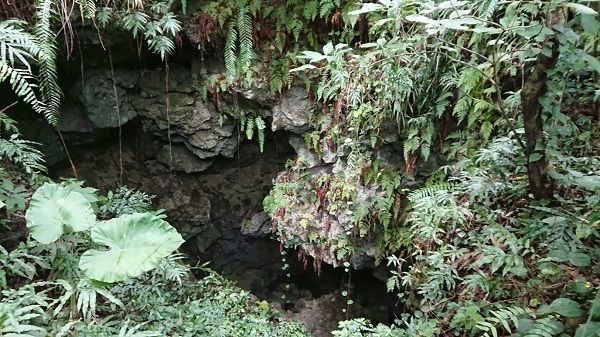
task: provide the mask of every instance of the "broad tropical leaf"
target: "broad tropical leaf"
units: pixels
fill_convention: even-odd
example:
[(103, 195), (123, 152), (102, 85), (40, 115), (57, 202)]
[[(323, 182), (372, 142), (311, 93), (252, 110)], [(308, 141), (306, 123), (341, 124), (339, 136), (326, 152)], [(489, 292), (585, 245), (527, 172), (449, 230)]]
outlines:
[(112, 283), (135, 277), (156, 267), (163, 258), (169, 255), (181, 245), (184, 241), (179, 233), (173, 227), (163, 220), (150, 213), (135, 213), (133, 214), (126, 214), (114, 219), (98, 223), (91, 231), (92, 240), (98, 244), (107, 246), (108, 250), (100, 250), (92, 249), (85, 252), (81, 257), (79, 266), (86, 276), (95, 280)]
[(89, 201), (80, 193), (55, 183), (46, 183), (35, 192), (30, 202), (30, 206), (25, 215), (26, 222), (31, 234), (34, 239), (43, 244), (48, 244), (55, 241), (66, 232), (75, 231), (82, 231), (90, 228), (96, 221), (96, 217)]

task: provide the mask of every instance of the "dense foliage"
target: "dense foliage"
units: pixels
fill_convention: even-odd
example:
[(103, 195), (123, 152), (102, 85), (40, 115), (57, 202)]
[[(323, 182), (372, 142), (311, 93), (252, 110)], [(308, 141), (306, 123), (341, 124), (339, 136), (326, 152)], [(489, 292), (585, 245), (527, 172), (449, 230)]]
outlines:
[[(278, 322), (280, 318), (265, 302), (259, 302), (208, 269), (200, 268), (208, 275), (199, 281), (194, 280), (188, 267), (180, 263), (180, 255), (168, 255), (182, 243), (181, 236), (151, 206), (152, 196), (123, 187), (105, 197), (99, 196), (94, 188), (82, 187), (82, 182), (68, 181), (60, 184), (45, 182), (42, 154), (35, 148), (38, 144), (21, 139), (16, 123), (3, 112), (0, 121), (6, 136), (1, 139), (0, 148), (4, 162), (0, 176), (2, 187), (3, 225), (10, 229), (21, 224), (16, 219), (25, 218), (30, 234), (28, 241), (9, 248), (0, 247), (0, 335), (5, 336), (118, 336), (260, 336), (269, 335), (306, 336), (304, 329), (296, 323)], [(65, 3), (39, 1), (32, 7), (36, 23), (32, 30), (26, 22), (12, 19), (0, 22), (0, 80), (7, 81), (20, 99), (44, 115), (52, 125), (59, 120), (59, 89), (56, 74), (56, 42), (54, 30), (57, 26), (67, 29), (74, 18), (64, 16)], [(156, 2), (145, 8), (146, 3), (139, 1), (118, 3), (86, 1), (80, 3), (81, 19), (95, 21), (99, 30), (111, 26), (132, 31), (134, 36), (144, 35), (150, 49), (164, 58), (174, 47), (173, 38), (181, 28), (166, 2)]]
[[(316, 174), (301, 157), (279, 176), (264, 208), (274, 218), (281, 241), (298, 247), (314, 257), (335, 264), (349, 259), (359, 243), (366, 239), (380, 246), (379, 258), (396, 269), (388, 282), (389, 291), (396, 291), (413, 313), (402, 317), (395, 331), (370, 327), (362, 321), (343, 323), (341, 335), (401, 336), (484, 335), (552, 336), (557, 335), (596, 336), (598, 332), (597, 305), (598, 216), (600, 212), (599, 92), (598, 29), (597, 11), (579, 3), (563, 2), (429, 1), (421, 2), (382, 1), (360, 5), (347, 15), (366, 15), (370, 26), (370, 39), (355, 46), (340, 41), (326, 44), (319, 52), (304, 51), (300, 57), (309, 62), (292, 70), (308, 72), (315, 80), (314, 92), (320, 106), (314, 111), (314, 131), (306, 135), (307, 146), (322, 158), (336, 152), (343, 168)], [(404, 163), (384, 161), (378, 154), (386, 143), (402, 138)], [(314, 220), (327, 221), (329, 232), (314, 233), (310, 227)], [(438, 165), (434, 172), (419, 172), (426, 162)], [(410, 188), (425, 175), (424, 187), (414, 190)]]
[[(272, 218), (280, 241), (321, 262), (347, 266), (357, 249), (366, 242), (376, 246), (375, 259), (392, 269), (387, 288), (397, 293), (408, 310), (392, 327), (374, 326), (362, 319), (341, 322), (335, 336), (600, 336), (599, 236), (600, 204), (600, 67), (598, 3), (482, 0), (381, 1), (302, 0), (284, 1), (238, 0), (206, 2), (197, 18), (202, 30), (197, 38), (200, 50), (222, 41), (224, 72), (197, 74), (205, 80), (199, 91), (218, 105), (222, 94), (267, 83), (272, 96), (281, 95), (295, 83), (305, 83), (315, 103), (311, 112), (312, 130), (305, 134), (306, 145), (317, 158), (336, 163), (332, 170), (313, 170), (304, 156), (289, 163), (265, 201), (265, 210)], [(187, 270), (169, 257), (141, 276), (108, 286), (94, 282), (86, 269), (77, 266), (102, 235), (87, 232), (95, 221), (90, 214), (79, 214), (91, 225), (80, 228), (57, 222), (52, 233), (40, 233), (31, 225), (33, 238), (43, 238), (57, 246), (44, 255), (34, 240), (13, 251), (0, 250), (0, 330), (10, 333), (35, 333), (43, 330), (62, 335), (74, 330), (83, 335), (143, 335), (142, 331), (172, 335), (303, 335), (301, 329), (292, 324), (269, 325), (274, 316), (265, 304), (248, 304), (247, 294), (230, 290), (226, 281), (213, 274), (198, 283), (185, 283)], [(53, 25), (68, 27), (72, 20), (91, 20), (101, 32), (113, 27), (131, 32), (167, 62), (182, 27), (171, 7), (176, 2), (185, 13), (187, 1), (79, 1), (79, 17), (65, 17), (61, 1), (37, 1), (34, 30), (21, 20), (0, 21), (0, 81), (7, 81), (18, 97), (55, 124), (59, 117)], [(21, 139), (12, 120), (2, 117), (3, 127), (11, 135), (0, 143), (0, 152), (7, 162), (2, 172), (0, 193), (9, 217), (24, 214), (32, 187), (40, 182), (41, 156), (32, 143)], [(133, 220), (130, 208), (148, 211), (149, 196), (120, 189), (99, 206), (99, 218)], [(248, 139), (257, 134), (262, 147), (266, 116), (238, 109), (235, 114)], [(81, 203), (90, 202), (80, 184), (70, 184), (50, 193), (58, 212), (66, 197)], [(392, 161), (382, 153), (391, 144), (401, 144), (401, 160)], [(41, 269), (44, 281), (30, 283)], [(327, 222), (326, 231), (313, 224)], [(56, 244), (56, 236), (70, 236)], [(83, 197), (69, 197), (70, 190)]]

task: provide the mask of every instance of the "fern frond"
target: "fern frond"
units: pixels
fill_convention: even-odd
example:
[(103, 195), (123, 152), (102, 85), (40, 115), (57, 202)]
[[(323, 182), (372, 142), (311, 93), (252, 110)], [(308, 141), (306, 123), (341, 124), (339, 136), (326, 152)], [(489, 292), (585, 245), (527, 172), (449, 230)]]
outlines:
[(19, 66), (24, 66), (31, 74), (31, 68), (29, 62), (30, 59), (35, 59), (40, 51), (34, 36), (25, 31), (21, 26), (26, 22), (18, 20), (6, 20), (0, 22), (0, 60), (8, 63), (11, 67), (15, 67), (15, 59), (19, 61)]
[(554, 336), (559, 332), (555, 323), (557, 319), (553, 316), (550, 316), (535, 320), (531, 329), (529, 329), (525, 335), (525, 337), (541, 337)]
[(33, 89), (37, 85), (27, 82), (33, 79), (33, 75), (30, 73), (23, 69), (15, 69), (11, 67), (6, 63), (0, 61), (0, 83), (8, 79), (12, 89), (24, 102), (30, 104), (35, 111), (43, 114), (45, 110), (43, 109), (44, 105), (38, 99)]
[(292, 34), (294, 37), (295, 41), (298, 41), (304, 27), (302, 21), (298, 19), (294, 19), (290, 28), (292, 28), (290, 30)]
[(33, 173), (48, 172), (43, 164), (44, 163), (43, 154), (35, 146), (41, 145), (38, 143), (18, 138), (20, 134), (14, 134), (8, 139), (0, 139), (0, 156), (7, 158), (16, 164), (21, 166), (29, 174)]
[(245, 6), (239, 9), (237, 24), (238, 33), (239, 37), (239, 49), (240, 53), (239, 57), (240, 73), (246, 73), (250, 67), (251, 64), (254, 57), (253, 44), (253, 40), (252, 36), (253, 26), (252, 20), (248, 12), (248, 8)]
[(252, 116), (248, 116), (246, 122), (245, 130), (246, 134), (246, 135), (249, 140), (253, 138), (254, 132), (255, 122), (255, 118)]
[(94, 0), (81, 0), (80, 3), (81, 10), (84, 18), (90, 19), (94, 19), (94, 18), (96, 14), (96, 4)]
[(176, 17), (174, 13), (168, 12), (159, 20), (160, 27), (162, 28), (162, 32), (169, 35), (170, 37), (174, 37), (176, 34), (180, 32), (182, 27), (180, 21), (176, 19)]
[(484, 21), (491, 19), (494, 13), (498, 7), (499, 1), (497, 0), (485, 0), (481, 2), (481, 3), (474, 7), (475, 8), (479, 8), (480, 19)]
[(426, 199), (436, 199), (443, 195), (450, 195), (455, 185), (450, 183), (439, 183), (437, 184), (420, 188), (408, 194), (408, 198), (411, 203), (417, 204)]
[(290, 89), (292, 84), (293, 78), (292, 73), (290, 73), (289, 69), (290, 68), (286, 65), (283, 70), (281, 78), (282, 80), (283, 87), (287, 89)]
[(498, 327), (501, 326), (510, 333), (512, 333), (511, 326), (518, 329), (519, 324), (519, 320), (525, 316), (529, 316), (530, 312), (525, 309), (518, 307), (508, 307), (497, 310), (490, 311), (491, 316), (484, 319), (486, 320), (476, 323), (477, 327), (484, 332), (483, 336), (485, 337), (498, 336)]
[(261, 10), (262, 8), (262, 2), (264, 1), (258, 0), (252, 0), (249, 5), (248, 7), (249, 11), (250, 14), (256, 17)]
[(110, 21), (112, 17), (112, 9), (109, 7), (101, 7), (97, 9), (95, 17), (96, 17), (96, 20), (101, 28), (105, 28), (106, 26)]
[(185, 15), (186, 15), (187, 9), (187, 0), (181, 0), (182, 9), (182, 13)]
[(39, 0), (42, 2), (37, 6), (36, 17), (37, 21), (34, 27), (34, 33), (38, 41), (40, 49), (38, 60), (39, 72), (37, 77), (40, 90), (40, 97), (45, 106), (43, 114), (48, 122), (53, 125), (57, 125), (60, 112), (60, 102), (61, 90), (58, 84), (57, 68), (56, 63), (56, 40), (55, 35), (51, 28), (51, 20), (55, 15), (54, 4), (54, 0)]
[(266, 127), (266, 125), (264, 121), (260, 116), (256, 116), (255, 121), (256, 126), (258, 135), (259, 145), (260, 152), (262, 153), (264, 149), (265, 137), (265, 133), (264, 131)]
[(235, 26), (232, 22), (228, 28), (226, 38), (224, 56), (225, 60), (226, 72), (226, 76), (229, 82), (233, 82), (233, 78), (234, 79), (237, 72), (236, 70), (237, 60), (236, 49), (237, 51), (237, 31)]
[(320, 18), (324, 18), (329, 17), (330, 14), (335, 7), (334, 1), (330, 0), (320, 0), (319, 9), (319, 16)]
[(277, 93), (281, 93), (281, 91), (283, 87), (283, 82), (282, 77), (280, 72), (276, 71), (272, 74), (272, 75), (269, 82), (270, 92), (273, 94)]
[(319, 13), (319, 2), (316, 0), (312, 0), (305, 3), (303, 11), (303, 15), (306, 20), (315, 20), (316, 17)]
[(131, 31), (134, 37), (137, 37), (139, 33), (144, 32), (146, 25), (148, 22), (149, 16), (141, 11), (135, 11), (137, 12), (132, 12), (126, 15), (122, 19), (123, 27), (127, 30)]
[(169, 37), (162, 35), (158, 35), (148, 40), (149, 47), (151, 51), (160, 55), (163, 61), (168, 53), (169, 55), (175, 49), (175, 45), (173, 41)]
[(190, 271), (190, 267), (180, 262), (181, 260), (185, 259), (185, 255), (180, 253), (175, 253), (164, 258), (159, 264), (153, 272), (154, 273), (159, 275), (168, 281), (173, 282), (177, 282), (181, 286), (184, 280), (189, 277)]

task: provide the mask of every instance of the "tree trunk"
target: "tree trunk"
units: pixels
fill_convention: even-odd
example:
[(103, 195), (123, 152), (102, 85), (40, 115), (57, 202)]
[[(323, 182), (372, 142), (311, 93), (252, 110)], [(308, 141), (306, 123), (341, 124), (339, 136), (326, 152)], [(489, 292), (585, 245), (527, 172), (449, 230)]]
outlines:
[[(529, 182), (529, 188), (535, 199), (553, 199), (553, 193), (547, 173), (547, 159), (545, 155), (545, 140), (543, 132), (542, 109), (538, 99), (547, 92), (547, 71), (554, 68), (559, 56), (558, 42), (555, 37), (551, 37), (544, 42), (545, 48), (550, 48), (551, 52), (549, 56), (540, 53), (537, 57), (536, 63), (532, 73), (524, 84), (521, 94), (525, 133), (527, 162), (527, 170)], [(545, 24), (550, 28), (556, 24), (565, 24), (568, 13), (560, 7), (549, 13)]]

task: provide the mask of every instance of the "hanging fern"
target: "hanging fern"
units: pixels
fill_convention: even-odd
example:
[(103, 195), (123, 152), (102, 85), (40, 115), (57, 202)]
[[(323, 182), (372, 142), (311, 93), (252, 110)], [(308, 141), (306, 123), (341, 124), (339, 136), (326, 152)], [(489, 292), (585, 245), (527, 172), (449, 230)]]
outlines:
[(246, 124), (245, 129), (246, 135), (248, 139), (252, 139), (254, 135), (255, 119), (254, 117), (250, 116), (246, 119)]
[(38, 62), (39, 72), (37, 77), (39, 85), (41, 99), (44, 103), (44, 115), (48, 122), (53, 125), (57, 125), (60, 112), (60, 102), (61, 90), (58, 84), (57, 68), (56, 63), (56, 37), (51, 28), (51, 20), (56, 14), (53, 0), (40, 0), (37, 5), (36, 17), (37, 21), (34, 27), (34, 31), (40, 50), (38, 58)]
[(240, 113), (240, 131), (245, 132), (247, 139), (251, 140), (255, 136), (255, 131), (258, 136), (260, 152), (263, 152), (265, 139), (265, 132), (266, 124), (262, 118), (263, 117), (249, 115), (244, 112)]
[(127, 14), (122, 18), (122, 22), (123, 26), (126, 30), (131, 31), (134, 37), (137, 37), (139, 33), (144, 32), (146, 25), (148, 21), (149, 17), (148, 15), (140, 11), (136, 11)]
[(3, 61), (0, 61), (0, 82), (3, 82), (8, 79), (12, 90), (26, 103), (31, 104), (34, 110), (40, 113), (44, 113), (43, 105), (38, 100), (33, 89), (35, 85), (27, 81), (32, 80), (33, 76), (25, 70), (21, 69), (15, 69), (11, 67)]
[(82, 0), (80, 1), (81, 11), (82, 13), (84, 18), (90, 19), (94, 19), (94, 18), (96, 14), (96, 5), (95, 1), (91, 0)]
[(30, 104), (35, 111), (42, 114), (45, 112), (43, 103), (39, 101), (34, 90), (36, 85), (31, 83), (34, 79), (29, 61), (38, 59), (41, 52), (36, 39), (34, 36), (24, 31), (21, 27), (25, 22), (15, 20), (7, 20), (0, 23), (0, 82), (8, 80), (12, 90), (26, 103)]
[(246, 73), (249, 69), (251, 64), (254, 57), (252, 33), (253, 29), (252, 20), (248, 12), (248, 8), (244, 6), (239, 9), (238, 16), (237, 25), (239, 41), (239, 48), (240, 52), (239, 57), (240, 73), (242, 74)]
[(108, 7), (102, 7), (98, 8), (95, 14), (96, 21), (98, 24), (100, 28), (104, 28), (108, 25), (112, 18), (112, 12), (110, 8)]
[(237, 73), (236, 69), (237, 61), (237, 31), (234, 25), (230, 24), (228, 28), (225, 45), (225, 50), (224, 54), (226, 70), (226, 75), (228, 82), (232, 83)]
[(22, 28), (25, 22), (18, 20), (6, 20), (0, 22), (0, 60), (8, 63), (11, 67), (15, 67), (15, 59), (19, 61), (20, 65), (24, 67), (31, 73), (30, 60), (35, 59), (39, 53), (40, 49), (37, 44), (34, 37)]
[(259, 116), (258, 115), (255, 119), (255, 123), (257, 131), (259, 143), (259, 146), (260, 152), (263, 152), (264, 148), (265, 139), (265, 135), (264, 131), (266, 127), (266, 125), (263, 119)]

